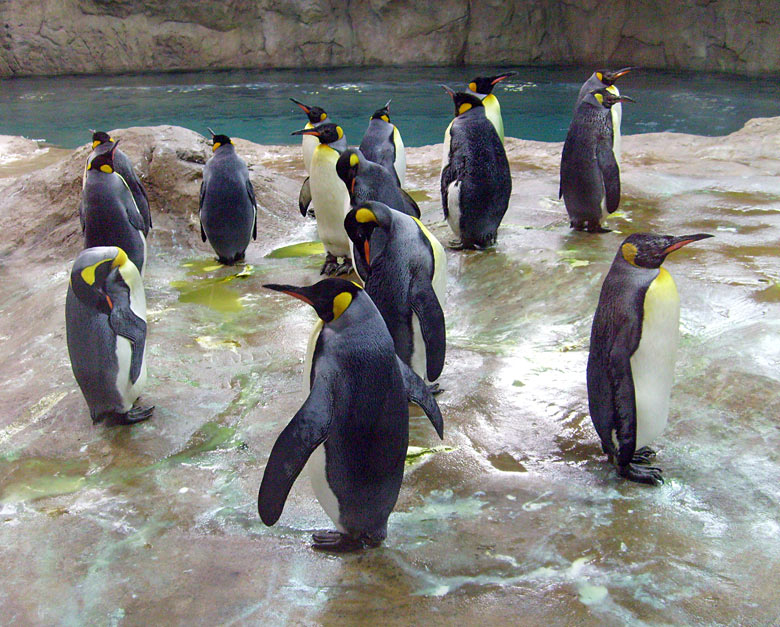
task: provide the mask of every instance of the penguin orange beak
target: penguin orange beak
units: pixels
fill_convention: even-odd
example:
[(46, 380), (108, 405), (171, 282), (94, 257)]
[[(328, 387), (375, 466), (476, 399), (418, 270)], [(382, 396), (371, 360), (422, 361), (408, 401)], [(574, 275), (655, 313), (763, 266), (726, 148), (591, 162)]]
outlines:
[(663, 255), (667, 255), (672, 252), (681, 248), (684, 246), (693, 242), (708, 238), (714, 237), (713, 235), (700, 233), (700, 234), (681, 236), (675, 239), (672, 244), (666, 247), (663, 251)]
[(615, 80), (630, 72), (634, 70), (639, 69), (638, 67), (627, 67), (621, 69), (617, 71), (613, 74), (613, 80)]
[(506, 79), (517, 74), (517, 72), (515, 71), (511, 71), (504, 74), (494, 77), (491, 81), (491, 85), (494, 85), (501, 81)]
[(311, 108), (308, 106), (297, 100), (293, 98), (290, 98), (290, 100), (300, 107), (307, 115), (310, 113)]
[(627, 96), (621, 95), (618, 101), (621, 102), (625, 102), (636, 103), (636, 100), (632, 98)]
[(364, 252), (367, 264), (370, 265), (370, 248), (369, 241), (367, 238), (364, 242)]
[(310, 298), (303, 294), (298, 287), (290, 285), (276, 284), (265, 284), (263, 287), (276, 291), (282, 292), (313, 306), (313, 303)]
[(291, 135), (311, 135), (319, 137), (321, 136), (321, 132), (315, 128), (310, 129), (303, 129), (296, 131), (292, 132)]
[(440, 87), (442, 87), (453, 99), (455, 96), (455, 92), (450, 88), (446, 85), (441, 84)]

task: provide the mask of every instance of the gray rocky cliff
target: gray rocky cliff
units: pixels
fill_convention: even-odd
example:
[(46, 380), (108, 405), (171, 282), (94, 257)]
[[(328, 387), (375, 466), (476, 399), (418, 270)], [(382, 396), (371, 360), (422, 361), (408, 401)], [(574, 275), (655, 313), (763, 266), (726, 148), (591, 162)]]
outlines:
[(556, 64), (574, 63), (594, 66), (632, 64), (646, 67), (728, 71), (751, 74), (780, 72), (780, 4), (774, 0), (684, 0), (672, 3), (659, 0), (586, 0), (579, 2), (540, 1), (454, 0), (442, 3), (418, 3), (407, 0), (373, 0), (343, 3), (329, 0), (242, 0), (210, 1), (184, 0), (177, 2), (129, 0), (0, 0), (0, 76), (183, 70), (212, 68), (319, 67), (351, 65)]

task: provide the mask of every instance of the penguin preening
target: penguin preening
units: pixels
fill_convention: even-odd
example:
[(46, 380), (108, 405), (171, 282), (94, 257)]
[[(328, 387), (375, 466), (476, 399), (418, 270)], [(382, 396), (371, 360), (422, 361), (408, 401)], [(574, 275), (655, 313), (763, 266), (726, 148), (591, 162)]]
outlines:
[(110, 148), (93, 152), (88, 159), (79, 210), (85, 248), (104, 246), (118, 246), (124, 251), (143, 276), (146, 254), (146, 236), (149, 230), (137, 207), (131, 191), (123, 177), (115, 172), (113, 158), (119, 141), (109, 144)]
[(439, 436), (443, 438), (443, 421), (439, 408), (422, 380), (397, 357), (390, 334), (372, 300), (360, 287), (350, 281), (330, 278), (308, 287), (272, 284), (264, 286), (293, 296), (313, 306), (319, 318), (309, 340), (305, 373), (308, 398), (275, 442), (266, 465), (258, 496), (258, 512), (265, 525), (274, 525), (279, 518), (292, 485), (306, 464), (317, 499), (336, 526), (336, 531), (315, 532), (313, 548), (326, 551), (345, 552), (378, 545), (386, 538), (388, 518), (397, 500), (403, 475), (409, 424), (408, 401), (418, 403), (425, 411)]
[[(317, 137), (310, 135), (302, 135), (302, 149), (304, 164), (307, 175), (299, 193), (299, 209), (304, 217), (310, 212), (309, 208), (311, 201), (310, 182), (309, 177), (313, 153), (316, 147), (319, 143)], [(309, 106), (291, 97), (290, 100), (300, 107), (304, 112), (308, 119), (305, 129), (310, 129), (321, 123), (331, 122), (325, 110), (318, 106)]]
[(120, 247), (107, 246), (87, 248), (80, 253), (73, 264), (66, 300), (66, 331), (68, 351), (74, 375), (88, 405), (93, 423), (105, 420), (114, 423), (128, 424), (145, 420), (151, 416), (154, 407), (132, 407), (145, 386), (147, 374), (145, 357), (146, 337), (146, 307), (144, 290), (141, 277), (136, 267)]
[[(146, 228), (146, 234), (152, 227), (152, 221), (147, 193), (142, 183), (138, 177), (128, 156), (122, 151), (112, 146), (115, 142), (108, 133), (101, 131), (93, 131), (92, 140), (93, 155), (103, 150), (110, 150), (114, 148), (113, 165), (115, 172), (123, 178), (132, 194), (139, 212), (143, 218)], [(86, 184), (86, 168), (85, 170), (83, 184)]]
[(563, 198), (570, 220), (571, 227), (577, 230), (585, 230), (589, 232), (608, 232), (601, 225), (602, 217), (617, 210), (620, 200), (620, 172), (613, 149), (613, 125), (610, 109), (617, 103), (635, 101), (627, 96), (616, 96), (605, 87), (588, 94), (579, 105), (569, 128), (562, 152), (561, 160), (559, 197)]
[(392, 101), (388, 101), (385, 106), (375, 111), (372, 115), (359, 147), (367, 159), (383, 166), (396, 176), (398, 185), (403, 188), (405, 184), (406, 165), (405, 148), (399, 130), (389, 119), (389, 106)]
[(354, 245), (354, 262), (358, 274), (364, 282), (366, 291), (373, 301), (386, 323), (394, 342), (396, 353), (416, 373), (428, 382), (436, 381), (445, 363), (446, 335), (443, 307), (446, 296), (446, 259), (443, 247), (418, 219), (399, 212), (379, 202), (366, 202), (355, 206), (345, 217), (345, 227)]
[(208, 240), (218, 257), (219, 263), (231, 265), (243, 260), (250, 240), (257, 238), (257, 205), (246, 162), (236, 154), (234, 145), (228, 136), (215, 133), (209, 129), (212, 135), (212, 157), (205, 163), (199, 198), (199, 212), (202, 242)]
[(500, 104), (498, 100), (492, 91), (497, 83), (517, 74), (515, 70), (498, 75), (485, 77), (476, 77), (470, 81), (468, 86), (469, 90), (481, 98), (485, 109), (486, 116), (494, 126), (502, 143), (504, 142), (504, 128)]
[(336, 165), (337, 174), (349, 191), (351, 206), (369, 201), (377, 201), (385, 204), (392, 208), (414, 217), (420, 217), (420, 210), (417, 204), (398, 184), (395, 175), (381, 165), (368, 160), (359, 149), (350, 148), (341, 153)]
[(669, 401), (679, 335), (679, 297), (673, 278), (661, 265), (668, 254), (690, 243), (710, 237), (707, 233), (675, 237), (644, 233), (631, 235), (623, 241), (603, 283), (592, 326), (587, 372), (587, 385), (590, 414), (604, 451), (615, 465), (620, 476), (636, 482), (655, 484), (663, 482), (661, 469), (647, 465), (656, 453), (647, 446), (664, 430), (668, 418)]
[[(296, 131), (291, 135), (311, 135), (317, 137), (319, 142), (312, 156), (310, 179), (311, 198), (315, 205), (318, 235), (326, 250), (326, 259), (320, 273), (328, 275), (349, 273), (352, 268), (349, 239), (344, 228), (344, 218), (349, 208), (349, 193), (344, 183), (337, 174), (336, 164), (340, 155), (348, 147), (342, 128), (334, 123), (330, 122), (321, 124), (313, 128)], [(344, 258), (344, 263), (338, 264), (339, 256)]]
[(441, 179), (441, 193), (444, 215), (458, 239), (452, 246), (464, 248), (484, 248), (496, 243), (498, 227), (508, 207), (512, 184), (509, 166), (504, 147), (492, 123), (487, 119), (481, 99), (475, 95), (464, 92), (455, 93), (446, 86), (442, 86), (452, 96), (455, 107), (455, 117), (447, 132)]

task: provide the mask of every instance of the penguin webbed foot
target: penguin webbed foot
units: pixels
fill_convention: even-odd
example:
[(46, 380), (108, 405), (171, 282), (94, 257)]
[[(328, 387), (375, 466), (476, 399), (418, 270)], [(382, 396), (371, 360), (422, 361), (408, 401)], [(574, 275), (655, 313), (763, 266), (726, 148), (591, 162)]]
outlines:
[(316, 219), (316, 216), (314, 208), (310, 206), (307, 210), (306, 217)]
[(326, 531), (317, 531), (312, 535), (313, 543), (312, 548), (318, 551), (334, 553), (346, 553), (359, 551), (367, 547), (374, 547), (380, 544), (365, 536), (358, 537), (346, 534), (333, 530)]
[(335, 274), (339, 267), (338, 261), (336, 257), (329, 253), (326, 254), (326, 259), (320, 271), (321, 275), (331, 276)]
[(617, 469), (620, 476), (634, 482), (652, 485), (660, 485), (664, 483), (661, 469), (657, 467), (636, 464), (632, 462), (625, 466), (618, 466)]
[(466, 247), (465, 246), (461, 240), (452, 240), (448, 242), (448, 247), (453, 250), (462, 250)]
[(345, 258), (343, 263), (338, 266), (335, 272), (335, 276), (346, 275), (352, 272), (353, 268), (353, 264), (351, 258)]
[(430, 394), (435, 396), (440, 394), (445, 391), (444, 389), (440, 387), (439, 383), (432, 383), (427, 385)]
[(97, 423), (104, 420), (107, 426), (129, 425), (148, 420), (153, 414), (155, 406), (147, 407), (134, 407), (129, 411), (125, 413), (115, 412), (109, 412), (101, 414), (95, 418), (93, 415), (93, 423)]
[(649, 465), (652, 460), (656, 457), (656, 451), (647, 446), (645, 446), (636, 451), (632, 459), (633, 464)]

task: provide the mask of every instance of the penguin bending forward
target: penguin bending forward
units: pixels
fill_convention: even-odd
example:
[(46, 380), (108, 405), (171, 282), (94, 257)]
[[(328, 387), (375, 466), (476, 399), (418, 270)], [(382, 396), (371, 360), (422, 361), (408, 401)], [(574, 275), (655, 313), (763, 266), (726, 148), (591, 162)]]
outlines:
[(569, 128), (562, 152), (560, 171), (559, 197), (563, 198), (572, 229), (591, 232), (609, 232), (600, 225), (602, 217), (617, 210), (620, 200), (620, 172), (613, 148), (613, 125), (610, 110), (617, 103), (635, 101), (627, 96), (616, 96), (604, 87), (588, 94), (579, 105)]
[[(305, 218), (311, 212), (312, 216), (314, 211), (309, 209), (311, 201), (310, 182), (309, 177), (311, 166), (311, 162), (314, 151), (319, 142), (316, 136), (308, 135), (302, 135), (302, 149), (304, 164), (307, 175), (299, 193), (299, 209)], [(304, 128), (308, 130), (321, 123), (331, 122), (325, 110), (318, 106), (309, 106), (291, 97), (290, 100), (300, 107), (304, 112), (308, 118), (308, 122)]]
[(419, 207), (412, 197), (399, 187), (395, 176), (383, 166), (368, 160), (359, 149), (348, 148), (340, 156), (336, 165), (337, 174), (346, 186), (349, 192), (351, 205), (355, 205), (369, 201), (377, 201), (408, 215), (419, 218), (421, 214)]
[(378, 202), (366, 202), (354, 207), (345, 217), (345, 227), (353, 243), (355, 267), (368, 293), (385, 321), (392, 337), (397, 355), (422, 378), (429, 382), (435, 381), (441, 373), (445, 360), (446, 336), (443, 306), (446, 295), (446, 258), (443, 247), (418, 219), (406, 215)]
[(385, 106), (375, 111), (372, 115), (359, 147), (361, 151), (369, 161), (382, 165), (395, 175), (398, 185), (403, 188), (405, 184), (406, 162), (405, 147), (399, 131), (389, 118), (389, 106), (391, 101), (388, 101)]
[(117, 246), (123, 250), (143, 277), (146, 255), (146, 237), (149, 229), (137, 207), (131, 191), (123, 177), (116, 173), (113, 160), (119, 141), (109, 144), (107, 148), (93, 151), (87, 161), (85, 177), (79, 210), (85, 248), (104, 246)]
[(326, 551), (345, 552), (378, 545), (386, 538), (388, 518), (397, 500), (403, 475), (409, 428), (408, 401), (418, 403), (428, 415), (439, 437), (443, 437), (443, 420), (438, 407), (423, 381), (396, 356), (391, 335), (370, 297), (353, 282), (331, 278), (311, 286), (269, 285), (265, 287), (291, 295), (311, 305), (320, 318), (311, 335), (306, 359), (308, 398), (275, 442), (266, 466), (258, 496), (258, 512), (265, 525), (274, 525), (281, 515), (289, 490), (307, 461), (315, 495), (336, 527), (336, 531), (315, 532), (313, 548)]
[(257, 240), (257, 205), (246, 162), (236, 154), (234, 145), (228, 136), (215, 134), (211, 130), (212, 136), (212, 156), (207, 162), (204, 167), (199, 199), (199, 211), (202, 242), (208, 240), (218, 257), (219, 262), (226, 265), (231, 265), (243, 260), (251, 238)]
[(485, 109), (479, 97), (465, 92), (455, 93), (447, 87), (443, 86), (453, 99), (455, 107), (455, 116), (445, 140), (445, 151), (441, 176), (441, 193), (444, 215), (458, 240), (451, 245), (456, 248), (484, 248), (496, 243), (497, 230), (508, 207), (512, 184), (509, 166), (504, 147), (493, 125), (485, 116)]
[(144, 290), (141, 277), (136, 267), (121, 248), (108, 246), (88, 248), (82, 251), (73, 264), (66, 300), (66, 326), (67, 346), (73, 372), (89, 408), (93, 423), (105, 420), (117, 424), (128, 424), (148, 419), (152, 414), (154, 407), (132, 407), (144, 388), (147, 376), (145, 358), (146, 336), (146, 307)]
[(631, 235), (622, 243), (603, 283), (592, 326), (589, 357), (587, 365), (587, 385), (590, 414), (604, 451), (615, 465), (620, 476), (636, 482), (655, 484), (663, 482), (661, 469), (647, 465), (656, 453), (647, 446), (664, 430), (668, 417), (669, 401), (679, 335), (679, 298), (673, 278), (661, 265), (668, 254), (690, 243), (713, 236), (706, 234), (696, 234), (677, 237), (640, 233)]

